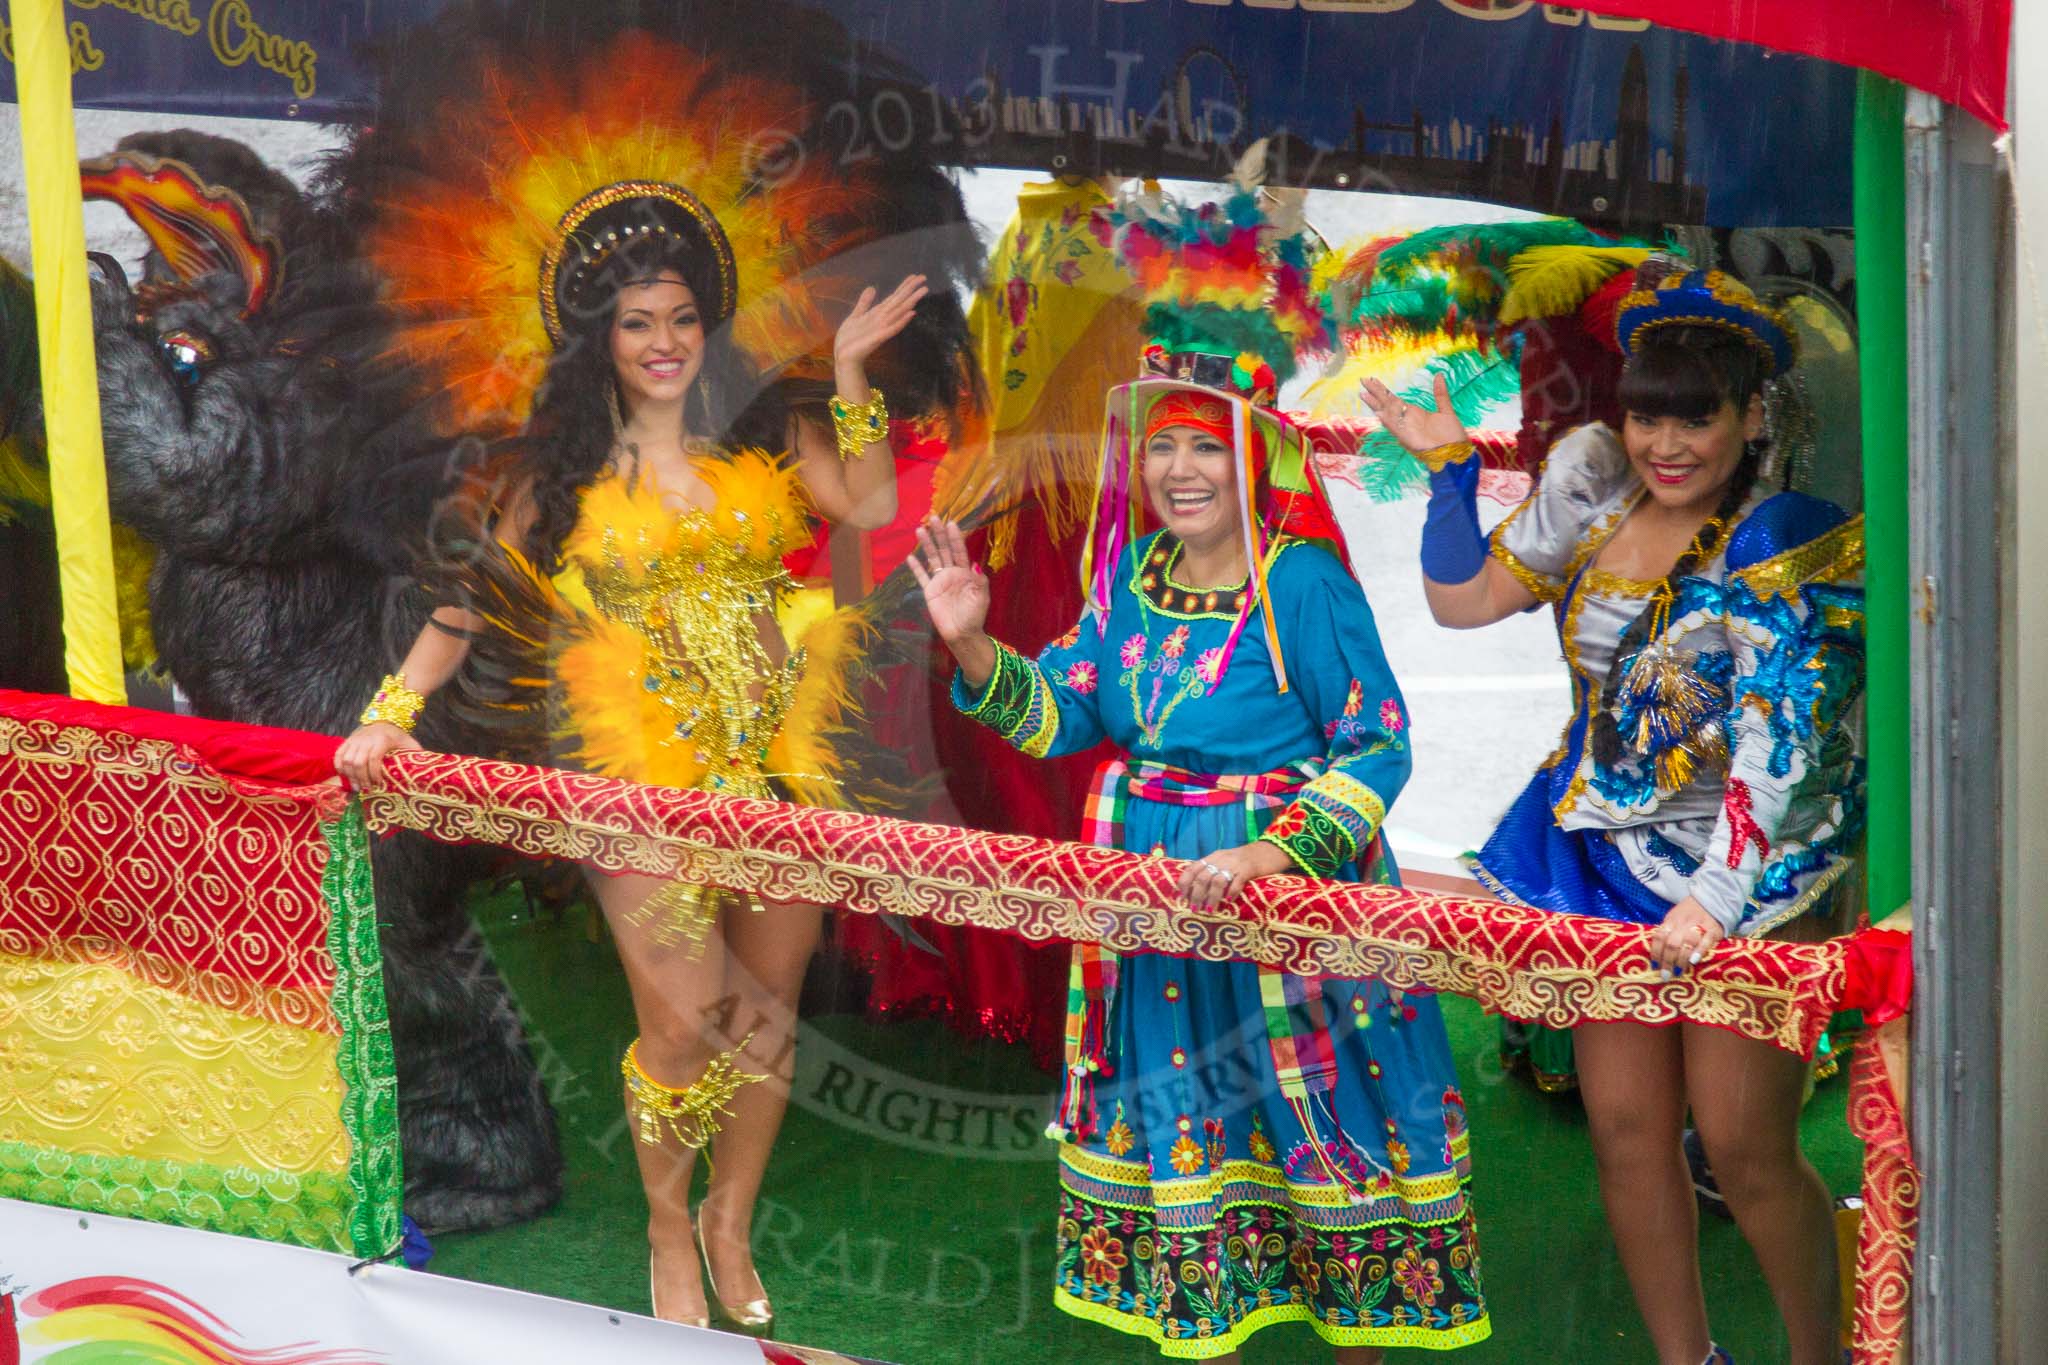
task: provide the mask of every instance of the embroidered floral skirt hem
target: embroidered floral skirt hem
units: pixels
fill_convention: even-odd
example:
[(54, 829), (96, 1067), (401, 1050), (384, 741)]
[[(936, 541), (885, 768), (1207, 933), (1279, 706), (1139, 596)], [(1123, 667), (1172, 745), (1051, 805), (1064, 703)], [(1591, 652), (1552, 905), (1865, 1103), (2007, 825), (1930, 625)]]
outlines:
[[(1471, 1203), (1469, 1133), (1436, 998), (1390, 991), (1382, 982), (1326, 979), (1313, 983), (1327, 1023), (1337, 1082), (1309, 1106), (1312, 1136), (1278, 1080), (1258, 967), (1134, 953), (1122, 958), (1105, 1020), (1106, 1066), (1089, 1082), (1089, 1124), (1061, 1148), (1055, 1303), (1064, 1312), (1153, 1340), (1168, 1357), (1199, 1359), (1227, 1354), (1264, 1327), (1297, 1320), (1332, 1344), (1453, 1349), (1489, 1336)], [(1231, 807), (1192, 809), (1132, 799), (1124, 810), (1123, 846), (1189, 856), (1242, 842), (1262, 818)]]
[[(1331, 1345), (1454, 1349), (1489, 1337), (1461, 1138), (1459, 1172), (1419, 1182), (1396, 1181), (1386, 1194), (1350, 1208), (1329, 1185), (1296, 1185), (1275, 1165), (1254, 1160), (1230, 1161), (1206, 1177), (1152, 1184), (1142, 1164), (1107, 1159), (1072, 1144), (1062, 1149), (1055, 1306), (1071, 1315), (1152, 1340), (1168, 1358), (1203, 1359), (1230, 1353), (1266, 1326), (1300, 1321)], [(1443, 1222), (1426, 1221), (1429, 1210), (1446, 1215)], [(1191, 1194), (1200, 1212), (1186, 1218)]]

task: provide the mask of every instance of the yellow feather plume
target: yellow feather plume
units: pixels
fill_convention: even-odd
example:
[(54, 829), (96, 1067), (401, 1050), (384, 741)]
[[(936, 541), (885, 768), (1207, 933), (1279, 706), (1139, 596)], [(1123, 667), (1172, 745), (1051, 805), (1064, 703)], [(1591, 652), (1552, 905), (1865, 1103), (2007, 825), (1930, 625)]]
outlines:
[[(134, 530), (117, 523), (111, 527), (118, 619), (124, 670), (143, 673), (154, 669), (158, 662), (148, 602), (148, 585), (154, 562), (154, 548)], [(30, 447), (18, 436), (0, 442), (0, 526), (16, 519), (8, 503), (48, 508), (51, 497), (47, 473), (29, 455)]]
[(1646, 247), (1534, 246), (1515, 255), (1508, 265), (1510, 283), (1500, 309), (1498, 324), (1501, 328), (1531, 318), (1554, 317), (1573, 313), (1616, 273), (1639, 266), (1652, 252)]
[(1001, 569), (1011, 558), (1017, 527), (1015, 508), (1036, 499), (1055, 539), (1084, 524), (1093, 505), (1106, 389), (1128, 378), (1145, 341), (1142, 305), (1105, 240), (1110, 200), (1097, 185), (1027, 185), (1015, 216), (997, 237), (985, 280), (967, 312), (978, 364), (992, 400), (991, 409), (955, 441), (936, 474), (932, 510), (944, 518), (988, 527), (988, 566)]
[(854, 689), (858, 664), (875, 630), (859, 607), (847, 607), (828, 614), (804, 631), (799, 642), (806, 654), (805, 667), (781, 727), (770, 746), (769, 767), (795, 801), (820, 808), (848, 808), (850, 804), (837, 781), (843, 766), (834, 746), (834, 734), (860, 710)]
[(579, 618), (553, 660), (554, 679), (562, 694), (557, 744), (577, 762), (592, 771), (656, 785), (693, 789), (703, 784), (708, 769), (693, 744), (672, 743), (675, 721), (658, 696), (638, 685), (646, 670), (647, 643), (633, 628), (598, 615)]

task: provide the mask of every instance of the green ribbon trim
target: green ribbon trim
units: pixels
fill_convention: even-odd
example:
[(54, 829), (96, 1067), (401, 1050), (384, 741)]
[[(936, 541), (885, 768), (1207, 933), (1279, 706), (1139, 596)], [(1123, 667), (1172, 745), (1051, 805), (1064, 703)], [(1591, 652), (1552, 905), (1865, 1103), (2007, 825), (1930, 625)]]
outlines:
[(363, 1199), (340, 1175), (322, 1172), (300, 1174), (161, 1159), (74, 1153), (21, 1142), (0, 1142), (0, 1197), (100, 1214), (119, 1216), (341, 1252), (351, 1248), (351, 1223), (358, 1218)]
[(353, 1197), (347, 1223), (348, 1242), (359, 1257), (383, 1256), (400, 1241), (403, 1186), (394, 1053), (388, 1021), (366, 831), (359, 797), (338, 819), (322, 826), (329, 850), (321, 888), (329, 913), (328, 945), (336, 970), (332, 1007), (342, 1031), (336, 1061), (343, 1087), (341, 1118), (350, 1142), (347, 1182)]

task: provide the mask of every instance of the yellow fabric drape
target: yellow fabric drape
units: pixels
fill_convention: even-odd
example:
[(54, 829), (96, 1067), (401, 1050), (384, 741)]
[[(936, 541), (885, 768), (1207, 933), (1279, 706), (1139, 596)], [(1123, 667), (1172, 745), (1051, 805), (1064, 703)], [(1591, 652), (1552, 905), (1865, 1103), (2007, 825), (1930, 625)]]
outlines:
[(998, 237), (985, 283), (967, 312), (979, 365), (992, 397), (987, 445), (967, 444), (950, 456), (935, 482), (934, 507), (940, 516), (961, 518), (979, 514), (990, 516), (989, 566), (1000, 569), (1009, 561), (1016, 527), (1006, 513), (1027, 496), (1037, 498), (1054, 537), (1085, 523), (1094, 500), (1105, 390), (1135, 372), (1143, 337), (1129, 279), (1091, 215), (1111, 202), (1099, 184), (1053, 182), (1023, 187), (1016, 216)]
[(0, 952), (0, 1055), (7, 1058), (8, 1085), (0, 1096), (0, 1138), (52, 1151), (302, 1174), (323, 1171), (346, 1178), (349, 1156), (335, 1034), (260, 1017), (136, 979), (117, 962), (68, 961)]
[(71, 96), (71, 43), (60, 0), (10, 0), (32, 252), (45, 424), (62, 592), (67, 671), (73, 696), (118, 705), (126, 701), (87, 279), (82, 204)]

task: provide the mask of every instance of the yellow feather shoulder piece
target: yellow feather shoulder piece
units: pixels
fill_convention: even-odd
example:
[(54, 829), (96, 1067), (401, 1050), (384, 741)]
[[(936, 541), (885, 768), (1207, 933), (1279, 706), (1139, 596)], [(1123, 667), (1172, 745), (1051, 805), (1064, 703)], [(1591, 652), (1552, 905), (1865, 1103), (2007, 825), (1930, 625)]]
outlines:
[(678, 513), (666, 505), (660, 489), (648, 484), (634, 485), (618, 474), (595, 481), (581, 495), (578, 517), (563, 545), (563, 559), (585, 566), (624, 571), (637, 577), (649, 561), (669, 555), (676, 541)]

